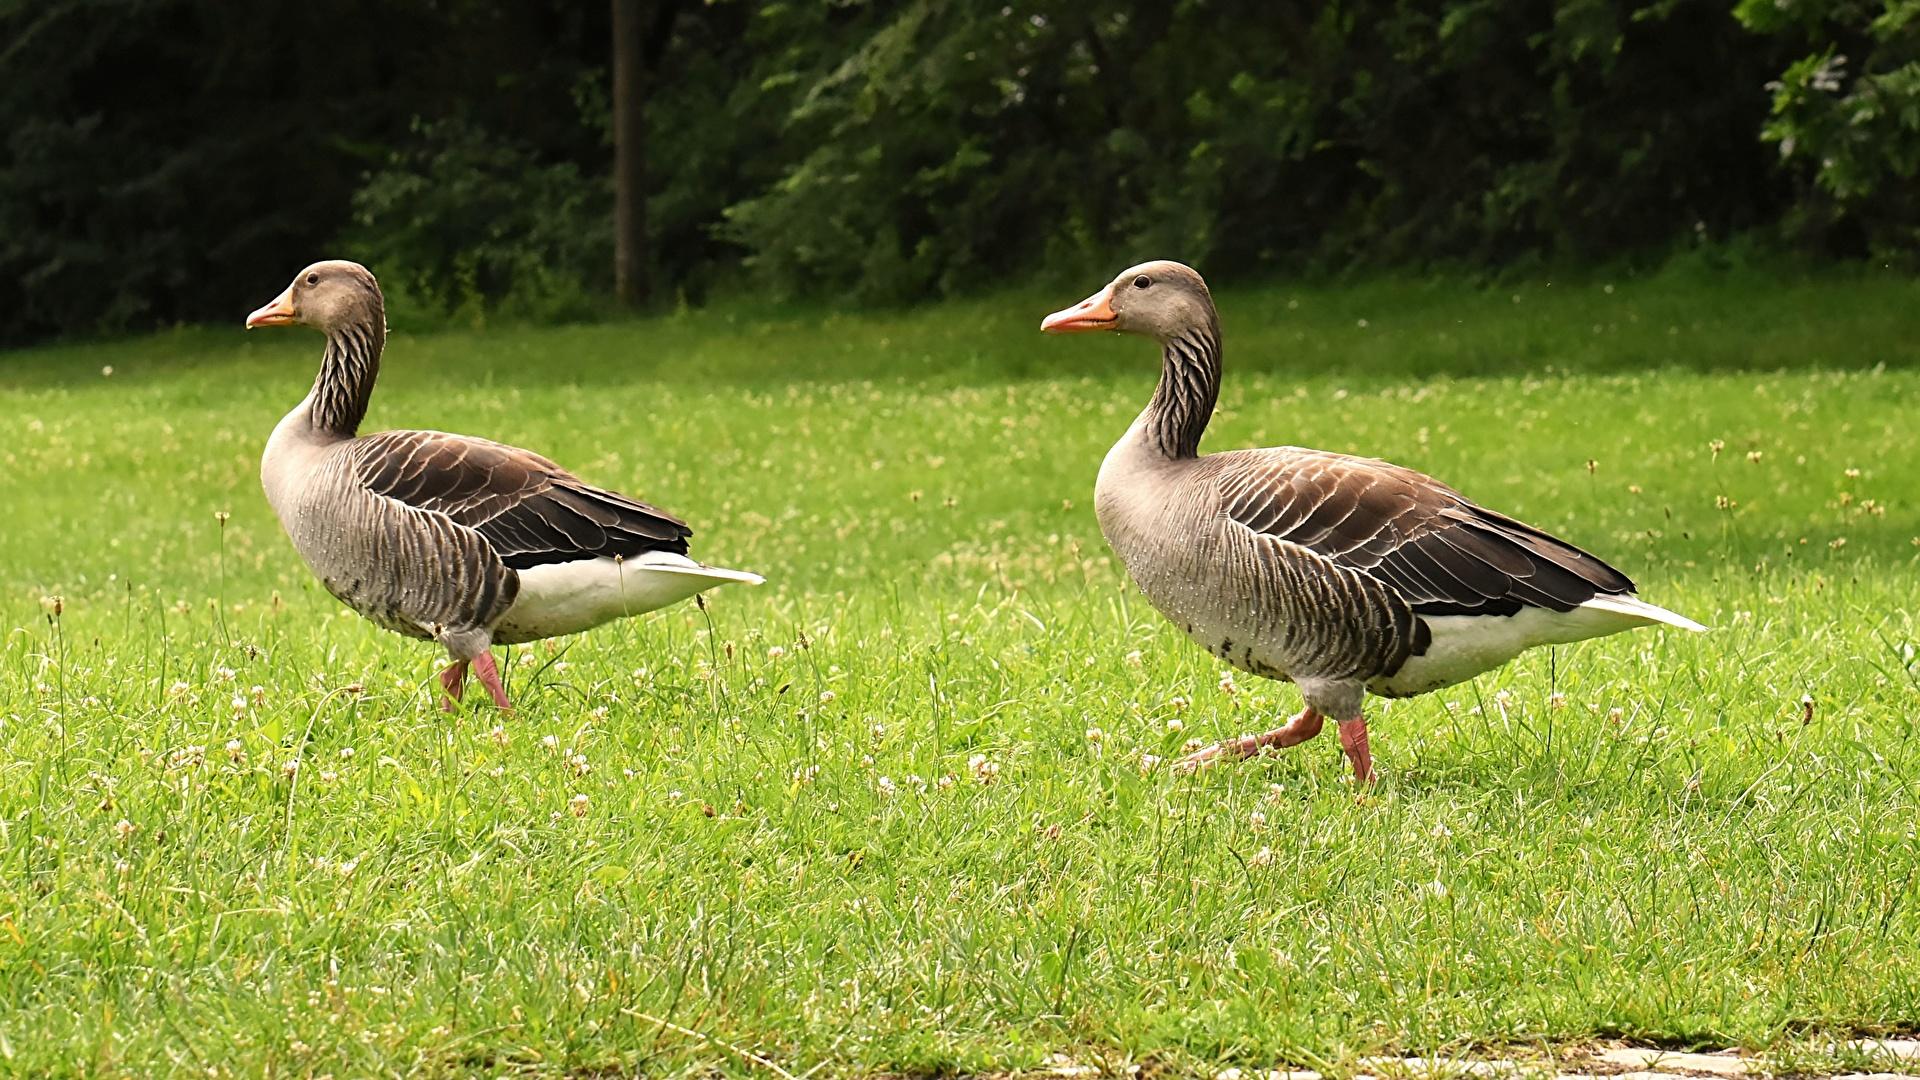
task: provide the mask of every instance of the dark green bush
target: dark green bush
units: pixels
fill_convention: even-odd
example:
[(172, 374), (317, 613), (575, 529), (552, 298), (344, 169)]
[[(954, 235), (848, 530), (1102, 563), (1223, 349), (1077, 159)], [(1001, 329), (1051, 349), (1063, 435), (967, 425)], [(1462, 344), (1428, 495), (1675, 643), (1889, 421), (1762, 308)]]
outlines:
[(1217, 274), (1445, 261), (1497, 267), (1525, 258), (1575, 260), (1666, 253), (1678, 242), (1734, 235), (1775, 219), (1788, 200), (1758, 136), (1767, 105), (1759, 86), (1779, 64), (1773, 44), (1744, 34), (1725, 8), (1704, 4), (1569, 0), (1547, 5), (1488, 0), (1434, 5), (1391, 0), (1306, 6), (1227, 0), (1205, 4), (1100, 6), (1045, 0), (992, 10), (930, 1), (861, 6), (837, 22), (774, 7), (763, 17), (804, 22), (795, 32), (840, 42), (801, 82), (783, 132), (784, 173), (729, 208), (727, 230), (760, 276), (783, 288), (886, 299), (936, 294), (1045, 265), (1099, 263), (1164, 254), (1202, 263)]
[(353, 223), (345, 246), (376, 268), (385, 288), (406, 301), (394, 307), (475, 322), (494, 310), (519, 319), (556, 320), (584, 317), (604, 307), (612, 256), (611, 191), (605, 178), (586, 178), (572, 162), (544, 163), (527, 147), (495, 137), (464, 121), (415, 122), (410, 146), (391, 155), (385, 167), (371, 174), (353, 198)]
[(1863, 246), (1880, 259), (1911, 262), (1920, 233), (1920, 194), (1914, 182), (1920, 170), (1920, 1), (1820, 3), (1742, 0), (1736, 14), (1750, 29), (1793, 43), (1799, 57), (1772, 83), (1772, 116), (1764, 128), (1763, 139), (1777, 146), (1782, 163), (1802, 182), (1802, 193), (1787, 221), (1791, 231), (1843, 251)]
[[(1651, 260), (1740, 238), (1787, 236), (1805, 251), (1904, 258), (1920, 238), (1920, 0), (1547, 0), (1407, 0), (956, 3), (952, 0), (659, 0), (647, 6), (647, 264), (663, 303), (745, 279), (770, 292), (885, 304), (950, 294), (1036, 274), (1090, 276), (1150, 255), (1193, 260), (1214, 277), (1437, 264), (1488, 272), (1564, 262)], [(367, 260), (405, 301), (400, 317), (568, 319), (596, 309), (611, 285), (608, 6), (469, 0), (263, 0), (240, 18), (216, 0), (49, 0), (0, 6), (0, 341), (237, 316), (308, 260), (336, 253)]]

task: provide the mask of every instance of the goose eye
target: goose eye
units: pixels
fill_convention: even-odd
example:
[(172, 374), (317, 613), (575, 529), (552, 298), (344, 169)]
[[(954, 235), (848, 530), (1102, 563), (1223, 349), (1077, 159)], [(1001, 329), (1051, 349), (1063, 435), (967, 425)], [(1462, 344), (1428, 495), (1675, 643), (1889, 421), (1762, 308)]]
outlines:
[(1135, 278), (1131, 284), (1138, 289), (1146, 289), (1151, 285), (1151, 281), (1149, 277), (1142, 275)]
[(310, 286), (317, 285), (319, 280), (319, 275), (316, 273), (309, 273), (306, 278), (306, 283)]

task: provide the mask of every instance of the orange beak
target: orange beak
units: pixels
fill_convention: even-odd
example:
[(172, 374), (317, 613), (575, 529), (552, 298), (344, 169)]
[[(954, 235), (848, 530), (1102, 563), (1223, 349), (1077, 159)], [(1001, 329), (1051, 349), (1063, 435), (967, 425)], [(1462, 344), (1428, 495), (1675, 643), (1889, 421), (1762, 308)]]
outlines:
[(1047, 316), (1040, 325), (1043, 332), (1056, 334), (1082, 332), (1115, 328), (1117, 317), (1111, 306), (1112, 290), (1111, 285), (1075, 305)]
[(274, 300), (251, 313), (245, 321), (245, 328), (249, 330), (260, 326), (290, 325), (295, 321), (291, 286)]

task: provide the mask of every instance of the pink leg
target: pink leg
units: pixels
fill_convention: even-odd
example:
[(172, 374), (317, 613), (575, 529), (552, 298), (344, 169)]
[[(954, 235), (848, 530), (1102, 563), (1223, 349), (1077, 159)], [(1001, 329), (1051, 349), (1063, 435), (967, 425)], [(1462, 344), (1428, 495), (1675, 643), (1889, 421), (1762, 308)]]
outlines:
[(1316, 736), (1322, 727), (1324, 717), (1312, 708), (1307, 708), (1283, 726), (1260, 735), (1250, 735), (1224, 741), (1196, 752), (1182, 759), (1175, 767), (1189, 770), (1208, 765), (1223, 757), (1243, 758), (1257, 756), (1266, 746), (1285, 747), (1295, 746)]
[(505, 711), (511, 711), (511, 706), (501, 683), (494, 659), (489, 651), (480, 653), (472, 662), (474, 672), (490, 693), (496, 706)]
[(1351, 720), (1339, 721), (1338, 726), (1340, 743), (1354, 770), (1357, 784), (1370, 784), (1378, 778), (1372, 765), (1365, 717), (1361, 716)]
[(458, 702), (462, 699), (469, 662), (464, 660), (458, 660), (449, 664), (439, 675), (439, 680), (445, 693), (441, 703), (443, 710), (449, 712), (455, 711)]

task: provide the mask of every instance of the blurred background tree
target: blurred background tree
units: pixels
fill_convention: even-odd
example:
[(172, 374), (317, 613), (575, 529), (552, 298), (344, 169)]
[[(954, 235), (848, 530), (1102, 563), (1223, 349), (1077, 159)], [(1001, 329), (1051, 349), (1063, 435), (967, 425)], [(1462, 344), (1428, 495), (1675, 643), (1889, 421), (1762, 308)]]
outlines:
[(1800, 243), (1851, 253), (1864, 249), (1880, 260), (1910, 265), (1920, 233), (1920, 193), (1913, 184), (1920, 167), (1920, 0), (1890, 0), (1884, 3), (1741, 0), (1736, 13), (1746, 27), (1790, 42), (1797, 56), (1770, 86), (1772, 109), (1762, 137), (1777, 147), (1783, 165), (1799, 184), (1796, 198), (1782, 225)]
[(481, 0), (230, 4), (204, 0), (0, 0), (0, 343), (236, 317), (311, 258), (337, 254), (370, 261), (415, 318), (574, 318), (604, 309), (616, 293), (614, 8), (628, 7), (639, 22), (639, 169), (628, 169), (630, 274), (659, 304), (748, 287), (782, 296), (889, 303), (946, 295), (1033, 274), (1094, 274), (1146, 255), (1194, 260), (1215, 277), (1439, 265), (1491, 271), (1599, 261), (1658, 261), (1678, 250), (1743, 238), (1835, 257), (1907, 257), (1920, 227), (1920, 74), (1915, 3), (1439, 0), (960, 3), (955, 0), (619, 0), (589, 5)]

